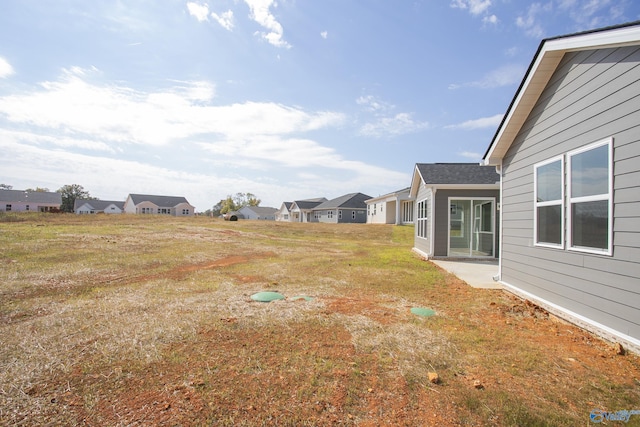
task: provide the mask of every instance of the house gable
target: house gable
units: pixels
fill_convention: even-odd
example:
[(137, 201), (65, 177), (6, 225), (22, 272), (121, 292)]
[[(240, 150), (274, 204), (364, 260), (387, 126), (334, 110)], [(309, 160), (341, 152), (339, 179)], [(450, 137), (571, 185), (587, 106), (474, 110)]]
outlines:
[(566, 53), (574, 52), (636, 45), (640, 34), (640, 27), (637, 22), (623, 25), (542, 40), (525, 76), (505, 114), (483, 158), (484, 165), (498, 165), (528, 117), (546, 86)]
[[(500, 166), (502, 175), (502, 237), (500, 281), (509, 291), (536, 302), (548, 310), (608, 339), (621, 342), (640, 352), (640, 244), (636, 237), (640, 222), (640, 166), (637, 160), (640, 156), (640, 111), (637, 100), (640, 96), (640, 22), (544, 40), (485, 155), (484, 164)], [(578, 194), (572, 194), (572, 177), (580, 177), (580, 169), (572, 170), (572, 160), (582, 153), (595, 153), (596, 149), (602, 154), (592, 160), (602, 160), (598, 178), (602, 188), (592, 202), (607, 206), (582, 217), (574, 217), (581, 207)], [(608, 229), (609, 235), (601, 237), (609, 247), (600, 249), (591, 243), (581, 245), (572, 243), (574, 229), (584, 229), (584, 235), (589, 236), (597, 228), (588, 226), (590, 218), (599, 218), (600, 229)], [(543, 172), (546, 165), (555, 165), (558, 194), (549, 201), (540, 195), (545, 182)], [(550, 232), (560, 238), (555, 242), (538, 230), (551, 224)], [(545, 220), (544, 212), (551, 212), (554, 206), (558, 213), (558, 219)], [(559, 59), (546, 61), (549, 54), (559, 55)], [(545, 82), (537, 88), (535, 80)]]
[(195, 214), (195, 207), (190, 204), (185, 197), (177, 196), (164, 196), (136, 194), (129, 194), (124, 205), (124, 211), (127, 213), (169, 214), (175, 216), (191, 216)]
[[(499, 243), (498, 222), (499, 176), (494, 167), (481, 165), (477, 163), (419, 163), (415, 166), (409, 193), (415, 199), (414, 238), (414, 251), (427, 258), (440, 257), (459, 257), (468, 258), (477, 257), (497, 257)], [(470, 228), (474, 224), (480, 220), (476, 207), (486, 202), (492, 206), (492, 224), (487, 225), (487, 232), (477, 233)], [(460, 227), (469, 227), (467, 232), (461, 234), (457, 242), (452, 237), (450, 218), (453, 214), (451, 202), (464, 208), (465, 217), (460, 219)], [(483, 247), (472, 247), (472, 234), (476, 243), (482, 242)]]

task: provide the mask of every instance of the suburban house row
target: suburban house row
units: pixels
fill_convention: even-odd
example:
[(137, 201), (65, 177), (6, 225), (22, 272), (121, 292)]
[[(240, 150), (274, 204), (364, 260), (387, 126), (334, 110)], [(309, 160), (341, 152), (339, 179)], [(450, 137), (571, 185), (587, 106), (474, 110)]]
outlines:
[(367, 205), (365, 202), (372, 197), (363, 193), (357, 192), (343, 195), (333, 199), (329, 200), (324, 197), (293, 201), (294, 202), (283, 202), (280, 208), (275, 214), (276, 221), (294, 222), (313, 223), (311, 222), (332, 223), (367, 223)]
[[(94, 200), (75, 199), (74, 212), (78, 214), (95, 214), (99, 213), (112, 214), (120, 214), (124, 213), (135, 214), (155, 214), (177, 216), (194, 216), (195, 208), (184, 197), (129, 194), (125, 201)], [(9, 212), (45, 212), (58, 211), (62, 204), (61, 194), (56, 192), (27, 191), (15, 190), (0, 190), (0, 211)]]

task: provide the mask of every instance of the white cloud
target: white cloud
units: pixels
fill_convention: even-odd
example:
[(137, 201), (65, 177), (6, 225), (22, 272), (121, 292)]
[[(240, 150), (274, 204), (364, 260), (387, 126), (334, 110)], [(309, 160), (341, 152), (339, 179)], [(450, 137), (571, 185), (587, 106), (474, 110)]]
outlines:
[(368, 123), (361, 127), (359, 133), (364, 136), (373, 137), (397, 136), (410, 133), (414, 133), (429, 128), (429, 122), (423, 122), (415, 121), (410, 113), (399, 113), (395, 115), (387, 117), (379, 117), (376, 121)]
[(13, 74), (14, 74), (14, 70), (10, 63), (5, 59), (2, 57), (0, 57), (0, 78), (6, 78)]
[[(33, 162), (26, 159), (12, 169), (2, 168), (1, 176), (45, 176), (54, 183), (32, 183), (24, 184), (54, 187), (81, 180), (85, 188), (102, 189), (99, 197), (108, 198), (105, 188), (99, 181), (112, 176), (117, 177), (108, 185), (125, 195), (129, 192), (155, 192), (182, 194), (176, 184), (166, 185), (168, 181), (182, 182), (183, 189), (195, 184), (203, 194), (203, 184), (214, 182), (219, 186), (226, 182), (227, 173), (236, 166), (273, 172), (287, 168), (325, 175), (322, 188), (331, 188), (338, 195), (347, 180), (355, 191), (373, 187), (399, 186), (408, 179), (405, 174), (345, 158), (336, 150), (304, 136), (308, 132), (341, 125), (345, 119), (343, 114), (330, 111), (309, 112), (299, 108), (274, 103), (248, 102), (225, 105), (211, 105), (216, 87), (208, 82), (173, 81), (169, 87), (147, 93), (122, 86), (90, 83), (89, 79), (99, 77), (99, 71), (71, 67), (57, 80), (44, 82), (29, 92), (0, 97), (0, 116), (5, 130), (0, 132), (0, 161), (11, 158), (6, 149), (10, 145), (13, 151), (37, 157)], [(377, 131), (401, 133), (417, 126), (408, 115), (400, 114), (378, 126)], [(281, 183), (260, 187), (273, 194), (286, 193), (287, 187), (293, 192), (297, 184)], [(141, 162), (129, 162), (119, 158), (139, 151), (147, 152), (151, 146), (156, 155), (143, 157)], [(206, 163), (214, 164), (225, 177), (202, 175), (195, 172)], [(236, 191), (250, 191), (237, 178), (232, 176)], [(157, 163), (172, 166), (172, 171), (153, 165)], [(38, 169), (45, 159), (51, 160), (45, 168)], [(88, 155), (91, 151), (101, 155)]]
[(488, 89), (506, 86), (519, 83), (522, 79), (524, 75), (525, 69), (523, 66), (516, 64), (509, 64), (493, 70), (484, 76), (479, 80), (471, 82), (459, 84), (451, 84), (448, 89), (458, 89), (462, 87), (474, 87), (484, 89)]
[(526, 35), (535, 38), (543, 38), (544, 34), (544, 31), (538, 17), (541, 13), (547, 12), (551, 10), (552, 4), (548, 3), (544, 5), (540, 3), (532, 3), (524, 16), (518, 16), (516, 20), (516, 24), (519, 28), (523, 29)]
[(190, 15), (195, 17), (199, 22), (208, 21), (209, 9), (206, 3), (202, 4), (193, 2), (187, 2), (187, 8)]
[(481, 154), (472, 152), (464, 151), (457, 154), (460, 156), (468, 159), (475, 160), (479, 161), (484, 156)]
[(489, 16), (485, 16), (483, 19), (483, 23), (487, 24), (496, 25), (498, 22), (499, 21), (496, 15), (491, 15)]
[(367, 95), (365, 96), (361, 96), (355, 100), (357, 104), (364, 107), (367, 111), (374, 112), (378, 112), (391, 110), (396, 107), (391, 104), (387, 103), (378, 99), (372, 95)]
[(92, 196), (107, 200), (124, 200), (129, 193), (180, 195), (185, 197), (201, 212), (212, 206), (215, 202), (213, 192), (219, 186), (226, 189), (231, 188), (245, 189), (252, 185), (249, 179), (238, 177), (230, 178), (213, 174), (203, 174), (156, 166), (147, 163), (113, 158), (105, 156), (95, 156), (28, 145), (13, 141), (2, 140), (1, 144), (0, 161), (8, 166), (0, 172), (3, 180), (9, 179), (14, 188), (24, 188), (40, 186), (49, 188), (53, 191), (67, 184), (77, 183), (83, 186)]
[(504, 54), (508, 57), (512, 57), (516, 56), (517, 53), (518, 55), (519, 49), (520, 51), (519, 47), (514, 46), (505, 50)]
[(400, 113), (392, 114), (396, 107), (392, 104), (383, 101), (372, 95), (364, 95), (356, 99), (356, 103), (364, 108), (366, 112), (372, 113), (374, 118), (360, 128), (359, 134), (363, 136), (381, 138), (381, 137), (394, 136), (417, 132), (428, 128), (429, 124), (426, 122), (415, 121), (410, 113)]
[(560, 11), (564, 13), (568, 12), (571, 19), (575, 22), (578, 29), (588, 29), (600, 27), (619, 22), (624, 15), (624, 11), (629, 2), (625, 0), (611, 1), (613, 0), (561, 0), (559, 6)]
[(276, 0), (244, 0), (251, 10), (250, 18), (267, 30), (267, 32), (257, 32), (260, 36), (276, 47), (290, 48), (292, 46), (283, 39), (283, 27), (276, 19), (269, 9), (277, 6)]
[(491, 5), (492, 4), (491, 0), (452, 0), (450, 4), (452, 8), (457, 8), (467, 10), (473, 15), (478, 15), (486, 12)]
[(503, 118), (503, 114), (498, 114), (493, 116), (477, 119), (469, 120), (459, 124), (446, 126), (445, 128), (450, 129), (460, 129), (469, 130), (485, 128), (497, 128)]
[(59, 81), (43, 82), (38, 90), (0, 98), (0, 112), (10, 122), (46, 129), (55, 129), (68, 135), (121, 144), (133, 143), (145, 145), (160, 146), (183, 139), (205, 134), (222, 135), (228, 137), (255, 135), (275, 135), (309, 131), (339, 124), (345, 119), (339, 112), (307, 112), (298, 108), (272, 103), (249, 102), (222, 106), (214, 106), (209, 104), (214, 95), (214, 85), (208, 82), (176, 82), (168, 88), (151, 92), (143, 92), (120, 86), (94, 85), (86, 81), (88, 70), (67, 69)]
[[(344, 158), (339, 151), (309, 137), (306, 133), (343, 125), (345, 115), (332, 111), (307, 111), (302, 108), (267, 102), (247, 102), (223, 105), (214, 104), (215, 85), (205, 81), (168, 81), (166, 87), (149, 91), (136, 90), (121, 84), (104, 84), (99, 70), (71, 67), (57, 79), (43, 82), (29, 90), (0, 97), (0, 162), (0, 181), (19, 187), (43, 186), (54, 189), (69, 183), (80, 183), (95, 196), (105, 199), (122, 199), (130, 192), (184, 195), (202, 211), (227, 194), (239, 191), (250, 191), (261, 196), (265, 204), (279, 204), (282, 200), (319, 194), (334, 197), (346, 192), (400, 188), (409, 178), (407, 174)], [(402, 132), (417, 125), (408, 115), (399, 114), (386, 122), (388, 132)], [(299, 172), (323, 177), (321, 185), (316, 181), (289, 180)], [(248, 173), (249, 169), (264, 171), (264, 176)]]
[(326, 31), (322, 31), (320, 34), (323, 39), (327, 39), (328, 37), (328, 32)]
[(42, 135), (32, 132), (6, 130), (0, 129), (0, 139), (5, 140), (12, 140), (26, 142), (35, 145), (49, 145), (64, 148), (78, 148), (86, 150), (107, 152), (116, 154), (116, 150), (111, 147), (106, 143), (99, 141), (81, 138), (74, 138), (66, 136), (60, 136)]
[(229, 10), (219, 15), (215, 13), (211, 12), (211, 17), (217, 22), (224, 28), (230, 31), (234, 28), (234, 23), (233, 10)]

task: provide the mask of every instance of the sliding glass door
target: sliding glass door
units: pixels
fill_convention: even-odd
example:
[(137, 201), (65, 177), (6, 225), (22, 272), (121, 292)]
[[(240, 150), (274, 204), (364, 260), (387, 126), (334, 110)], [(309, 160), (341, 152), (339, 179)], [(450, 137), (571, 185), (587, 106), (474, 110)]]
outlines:
[(494, 257), (494, 249), (495, 199), (449, 199), (449, 245), (448, 252), (450, 257)]

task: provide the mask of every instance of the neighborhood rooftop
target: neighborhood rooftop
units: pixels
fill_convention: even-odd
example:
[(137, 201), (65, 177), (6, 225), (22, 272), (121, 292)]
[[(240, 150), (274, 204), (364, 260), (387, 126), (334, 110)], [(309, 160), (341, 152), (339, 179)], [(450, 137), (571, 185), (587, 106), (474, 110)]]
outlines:
[(188, 203), (185, 197), (177, 196), (164, 196), (154, 195), (134, 194), (130, 194), (131, 199), (135, 205), (146, 201), (154, 204), (161, 207), (174, 207), (180, 204), (184, 203)]
[(56, 192), (29, 191), (15, 190), (8, 190), (2, 189), (0, 192), (0, 200), (4, 202), (25, 203), (61, 203), (61, 194)]
[(483, 166), (477, 163), (435, 163), (431, 164), (419, 163), (416, 166), (424, 182), (430, 184), (494, 184), (499, 182), (499, 176), (494, 168)]

